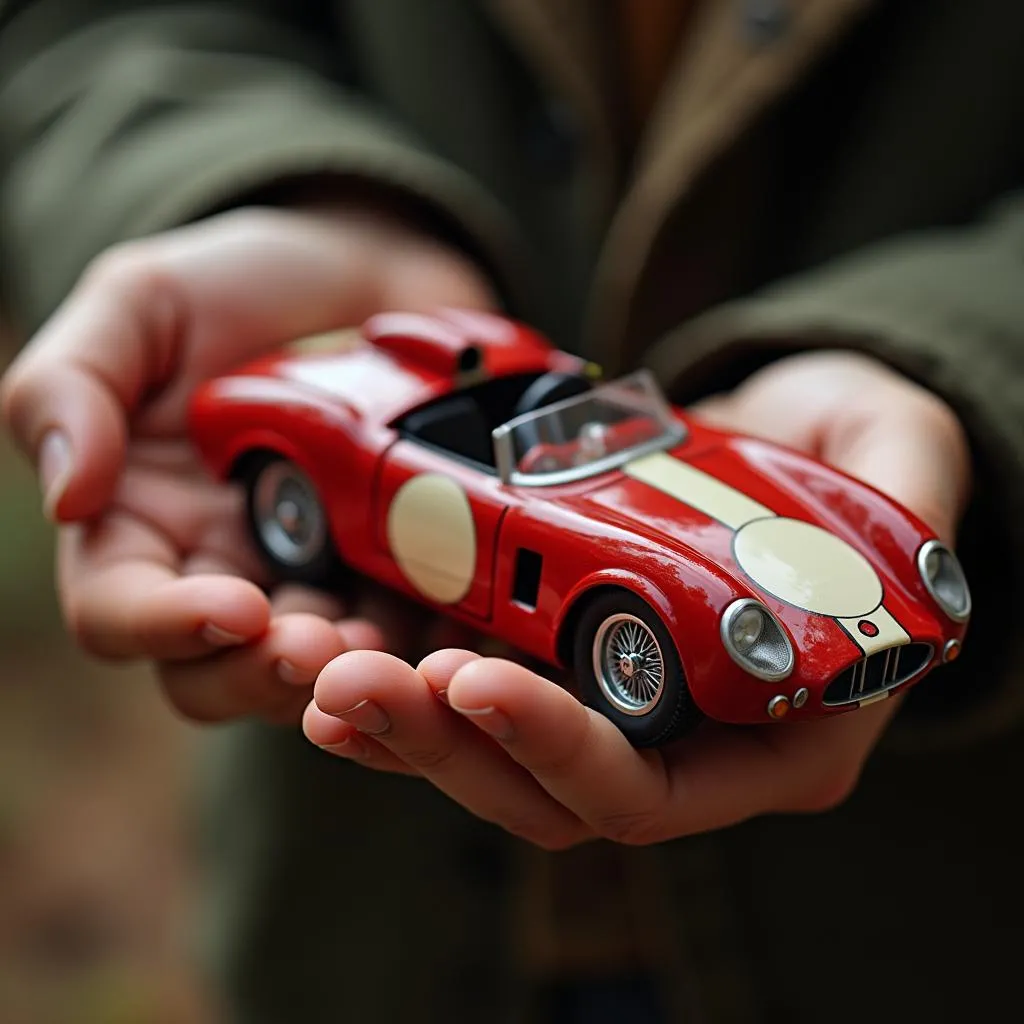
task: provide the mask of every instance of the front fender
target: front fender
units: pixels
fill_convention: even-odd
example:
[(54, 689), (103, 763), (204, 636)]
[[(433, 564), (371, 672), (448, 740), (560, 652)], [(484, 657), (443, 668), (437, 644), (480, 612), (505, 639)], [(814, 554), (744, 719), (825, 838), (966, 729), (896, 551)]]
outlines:
[(563, 666), (568, 664), (566, 643), (571, 650), (572, 625), (576, 622), (585, 603), (600, 591), (611, 588), (622, 589), (632, 592), (651, 605), (674, 634), (677, 626), (677, 612), (666, 592), (642, 574), (630, 570), (609, 568), (593, 572), (579, 581), (566, 596), (554, 623), (558, 654)]
[(645, 574), (631, 569), (605, 569), (586, 575), (567, 596), (557, 620), (557, 653), (562, 666), (570, 665), (573, 638), (580, 614), (590, 597), (610, 587), (625, 589), (646, 601), (659, 616), (673, 639), (694, 697), (699, 706), (702, 702), (700, 693), (710, 675), (715, 675), (712, 666), (731, 664), (721, 645), (719, 634), (719, 617), (724, 608), (739, 595), (728, 581), (715, 575), (684, 572), (682, 567), (665, 561), (662, 579), (655, 581)]

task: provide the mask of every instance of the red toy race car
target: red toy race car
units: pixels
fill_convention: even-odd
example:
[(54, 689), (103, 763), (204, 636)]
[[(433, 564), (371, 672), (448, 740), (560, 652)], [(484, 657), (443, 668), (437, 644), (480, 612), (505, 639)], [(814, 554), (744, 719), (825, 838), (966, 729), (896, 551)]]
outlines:
[(203, 384), (192, 405), (193, 438), (211, 471), (244, 484), (254, 540), (279, 577), (324, 585), (353, 570), (420, 600), (547, 662), (573, 668), (581, 700), (608, 716), (637, 747), (661, 744), (680, 735), (704, 715), (729, 724), (819, 718), (880, 700), (958, 655), (971, 609), (970, 592), (957, 559), (919, 519), (872, 489), (808, 457), (757, 439), (714, 430), (669, 404), (648, 372), (602, 383), (592, 366), (555, 348), (525, 326), (492, 315), (446, 310), (431, 316), (394, 313), (375, 316), (360, 331), (328, 336)]

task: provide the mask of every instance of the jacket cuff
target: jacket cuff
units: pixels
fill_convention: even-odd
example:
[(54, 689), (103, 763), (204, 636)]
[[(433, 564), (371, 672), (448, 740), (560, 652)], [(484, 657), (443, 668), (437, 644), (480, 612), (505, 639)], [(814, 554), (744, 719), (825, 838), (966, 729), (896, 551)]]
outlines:
[(884, 260), (865, 278), (841, 270), (818, 273), (712, 310), (671, 333), (650, 350), (645, 360), (677, 401), (686, 403), (731, 388), (760, 367), (794, 352), (828, 348), (860, 351), (880, 359), (943, 398), (958, 413), (972, 448), (974, 488), (959, 534), (958, 553), (972, 587), (973, 613), (962, 657), (912, 688), (884, 742), (891, 748), (911, 750), (957, 746), (983, 740), (1017, 726), (1024, 718), (1024, 650), (1013, 627), (1012, 610), (1024, 604), (1024, 470), (1020, 383), (1010, 345), (979, 318), (960, 315), (939, 301), (925, 302), (897, 273), (887, 286)]

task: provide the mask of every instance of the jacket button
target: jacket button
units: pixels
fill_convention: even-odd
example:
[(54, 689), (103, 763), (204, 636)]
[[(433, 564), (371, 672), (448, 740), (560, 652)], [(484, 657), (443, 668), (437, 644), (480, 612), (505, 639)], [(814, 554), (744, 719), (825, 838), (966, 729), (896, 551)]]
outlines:
[(788, 0), (741, 0), (743, 11), (743, 27), (746, 35), (755, 44), (762, 45), (774, 42), (784, 34), (790, 23), (791, 12)]
[(531, 120), (526, 133), (526, 148), (529, 161), (543, 177), (553, 180), (561, 180), (570, 174), (574, 165), (576, 150), (576, 130), (571, 116), (563, 105), (552, 103), (540, 108)]

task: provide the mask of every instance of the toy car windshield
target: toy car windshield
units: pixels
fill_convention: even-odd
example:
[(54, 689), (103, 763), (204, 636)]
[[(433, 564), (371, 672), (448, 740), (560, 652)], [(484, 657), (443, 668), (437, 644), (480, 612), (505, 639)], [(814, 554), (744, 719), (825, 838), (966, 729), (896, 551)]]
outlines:
[(604, 473), (637, 456), (677, 446), (685, 436), (685, 425), (675, 416), (649, 370), (641, 370), (611, 382), (600, 384), (587, 392), (512, 419), (493, 432), (498, 469), (503, 482), (524, 486), (549, 486), (571, 482)]

